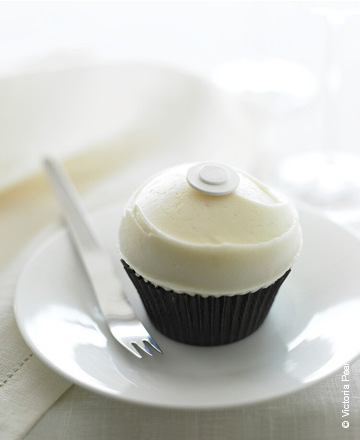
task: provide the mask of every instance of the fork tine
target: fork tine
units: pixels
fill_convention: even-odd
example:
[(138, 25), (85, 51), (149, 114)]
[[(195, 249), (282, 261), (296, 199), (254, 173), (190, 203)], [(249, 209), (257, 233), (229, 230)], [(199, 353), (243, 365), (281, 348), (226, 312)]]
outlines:
[(146, 342), (156, 350), (160, 353), (163, 354), (162, 350), (161, 349), (156, 342), (149, 333), (149, 336), (147, 340), (144, 342)]
[(153, 355), (149, 348), (144, 342), (145, 341), (137, 340), (138, 341), (133, 341), (132, 344), (139, 352), (139, 349), (143, 350), (146, 353), (151, 356)]
[(134, 355), (138, 358), (142, 358), (141, 354), (136, 350), (132, 344), (125, 344), (124, 342), (120, 342), (123, 347), (127, 349), (130, 353)]

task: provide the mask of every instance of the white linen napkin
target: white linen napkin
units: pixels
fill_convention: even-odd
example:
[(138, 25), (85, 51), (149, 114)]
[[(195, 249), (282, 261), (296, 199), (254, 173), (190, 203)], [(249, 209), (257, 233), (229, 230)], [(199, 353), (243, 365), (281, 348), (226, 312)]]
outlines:
[(34, 356), (24, 341), (18, 330), (13, 311), (13, 299), (16, 283), (23, 266), (36, 246), (40, 244), (55, 228), (50, 226), (32, 242), (0, 277), (0, 345), (1, 349), (0, 366), (0, 437), (7, 440), (22, 438), (44, 412), (70, 387), (71, 383), (59, 376)]

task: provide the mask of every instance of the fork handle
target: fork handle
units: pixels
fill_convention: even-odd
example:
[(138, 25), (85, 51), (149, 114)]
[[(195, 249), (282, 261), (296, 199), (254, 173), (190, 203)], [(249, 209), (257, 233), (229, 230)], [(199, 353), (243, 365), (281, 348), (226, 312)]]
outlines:
[(97, 301), (104, 316), (107, 321), (114, 315), (130, 320), (135, 318), (134, 312), (124, 296), (121, 281), (115, 272), (115, 268), (111, 259), (103, 244), (99, 235), (93, 225), (75, 188), (60, 166), (54, 159), (46, 158), (44, 161), (44, 165), (58, 200), (62, 208), (62, 213), (67, 223), (73, 243), (76, 249), (96, 296)]

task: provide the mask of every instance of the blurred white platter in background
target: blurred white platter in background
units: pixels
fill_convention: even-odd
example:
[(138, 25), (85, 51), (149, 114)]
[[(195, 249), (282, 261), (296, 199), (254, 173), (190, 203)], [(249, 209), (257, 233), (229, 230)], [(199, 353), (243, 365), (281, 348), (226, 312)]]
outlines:
[[(7, 187), (39, 169), (44, 154), (67, 157), (87, 149), (114, 147), (126, 150), (136, 156), (159, 150), (171, 159), (172, 155), (183, 161), (198, 159), (232, 161), (236, 158), (242, 168), (247, 165), (247, 157), (252, 153), (251, 138), (255, 127), (250, 127), (244, 111), (244, 118), (232, 117), (233, 112), (224, 96), (203, 75), (162, 65), (139, 63), (114, 65), (98, 64), (91, 66), (46, 71), (2, 78), (0, 82), (0, 118), (1, 122), (0, 143), (0, 189)], [(239, 103), (238, 112), (242, 111)]]

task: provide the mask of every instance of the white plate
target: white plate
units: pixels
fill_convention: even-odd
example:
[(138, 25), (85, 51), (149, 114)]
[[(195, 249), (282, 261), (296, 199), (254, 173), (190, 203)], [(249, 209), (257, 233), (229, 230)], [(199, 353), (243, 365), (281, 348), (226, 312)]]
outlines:
[[(323, 218), (308, 212), (300, 212), (304, 234), (304, 248), (300, 259), (279, 293), (267, 319), (259, 330), (243, 341), (220, 347), (196, 347), (174, 342), (160, 334), (149, 324), (137, 295), (125, 276), (124, 281), (133, 305), (165, 353), (138, 360), (119, 346), (110, 336), (98, 314), (89, 286), (65, 231), (60, 231), (42, 246), (27, 265), (18, 283), (15, 301), (16, 318), (22, 335), (35, 354), (54, 370), (77, 384), (99, 393), (116, 398), (151, 405), (182, 408), (208, 408), (250, 404), (292, 393), (331, 375), (359, 355), (360, 313), (359, 278), (360, 243), (354, 235)], [(117, 231), (122, 207), (112, 207), (97, 214), (94, 218), (97, 226), (119, 267), (119, 271), (124, 275), (117, 257)]]

